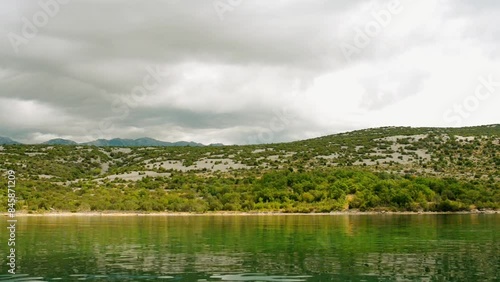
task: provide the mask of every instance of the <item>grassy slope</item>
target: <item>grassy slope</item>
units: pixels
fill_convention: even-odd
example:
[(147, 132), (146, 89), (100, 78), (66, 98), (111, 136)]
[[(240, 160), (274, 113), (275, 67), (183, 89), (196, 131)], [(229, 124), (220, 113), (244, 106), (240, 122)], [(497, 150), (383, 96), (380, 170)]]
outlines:
[[(244, 146), (161, 148), (107, 148), (72, 146), (36, 146), (22, 145), (4, 146), (0, 153), (0, 167), (17, 171), (18, 209), (37, 211), (50, 210), (82, 211), (97, 210), (196, 211), (200, 212), (222, 210), (245, 211), (257, 210), (299, 212), (324, 212), (349, 209), (374, 210), (413, 210), (450, 211), (483, 208), (499, 209), (500, 200), (500, 142), (500, 125), (462, 128), (423, 128), (391, 127), (363, 130), (289, 143)], [(5, 210), (7, 206), (6, 188), (0, 192), (1, 209)], [(6, 177), (2, 177), (2, 186), (6, 187)]]

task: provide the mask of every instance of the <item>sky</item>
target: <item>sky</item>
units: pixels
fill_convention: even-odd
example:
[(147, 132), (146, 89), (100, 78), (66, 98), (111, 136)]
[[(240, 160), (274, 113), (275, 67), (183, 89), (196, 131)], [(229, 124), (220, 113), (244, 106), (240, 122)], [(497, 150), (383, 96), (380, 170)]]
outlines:
[(318, 0), (123, 0), (0, 0), (0, 134), (25, 143), (39, 143), (54, 138), (64, 138), (86, 143), (96, 139), (149, 137), (171, 142), (183, 140), (205, 143), (246, 144), (287, 142), (360, 129), (386, 126), (449, 127), (500, 124), (500, 18), (500, 2), (495, 0), (388, 1)]

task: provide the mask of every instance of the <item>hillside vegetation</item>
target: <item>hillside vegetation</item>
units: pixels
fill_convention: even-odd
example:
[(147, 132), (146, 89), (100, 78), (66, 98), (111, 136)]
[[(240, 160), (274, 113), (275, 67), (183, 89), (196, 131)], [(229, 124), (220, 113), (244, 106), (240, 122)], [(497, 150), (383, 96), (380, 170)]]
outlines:
[(327, 212), (348, 210), (401, 211), (455, 211), (500, 208), (500, 125), (462, 128), (425, 128), (391, 127), (363, 130), (289, 143), (241, 146), (199, 147), (107, 147), (72, 145), (0, 145), (1, 186), (6, 188), (0, 191), (1, 211), (7, 209), (7, 170), (15, 170), (17, 178), (16, 188), (18, 200), (17, 208), (28, 212), (61, 211), (103, 211), (107, 210), (192, 212), (225, 211)]

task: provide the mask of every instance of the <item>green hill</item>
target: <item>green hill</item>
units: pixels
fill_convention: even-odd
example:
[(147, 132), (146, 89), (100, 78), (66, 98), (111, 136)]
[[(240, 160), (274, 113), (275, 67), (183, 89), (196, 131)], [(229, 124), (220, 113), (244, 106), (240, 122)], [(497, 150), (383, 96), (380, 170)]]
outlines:
[[(18, 182), (18, 209), (35, 211), (54, 210), (81, 211), (104, 210), (179, 211), (199, 212), (224, 210), (237, 211), (325, 212), (348, 210), (433, 211), (453, 211), (483, 209), (499, 209), (500, 202), (500, 124), (461, 128), (429, 128), (387, 127), (355, 131), (295, 142), (263, 145), (184, 147), (123, 147), (20, 145), (0, 147), (0, 167), (16, 171)], [(0, 196), (3, 208), (7, 206), (6, 190)]]

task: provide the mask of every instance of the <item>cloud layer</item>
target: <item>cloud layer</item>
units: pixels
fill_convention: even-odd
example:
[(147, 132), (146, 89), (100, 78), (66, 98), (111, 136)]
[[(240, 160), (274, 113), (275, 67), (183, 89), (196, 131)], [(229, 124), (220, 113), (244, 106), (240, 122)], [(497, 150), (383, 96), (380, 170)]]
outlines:
[(59, 137), (83, 141), (99, 138), (135, 138), (147, 136), (168, 141), (186, 140), (207, 143), (245, 144), (296, 140), (360, 128), (393, 125), (426, 126), (461, 126), (500, 122), (500, 77), (498, 47), (500, 42), (499, 5), (496, 1), (404, 1), (302, 1), (228, 0), (152, 1), (43, 0), (39, 2), (24, 0), (0, 2), (0, 134), (26, 142), (40, 142)]

